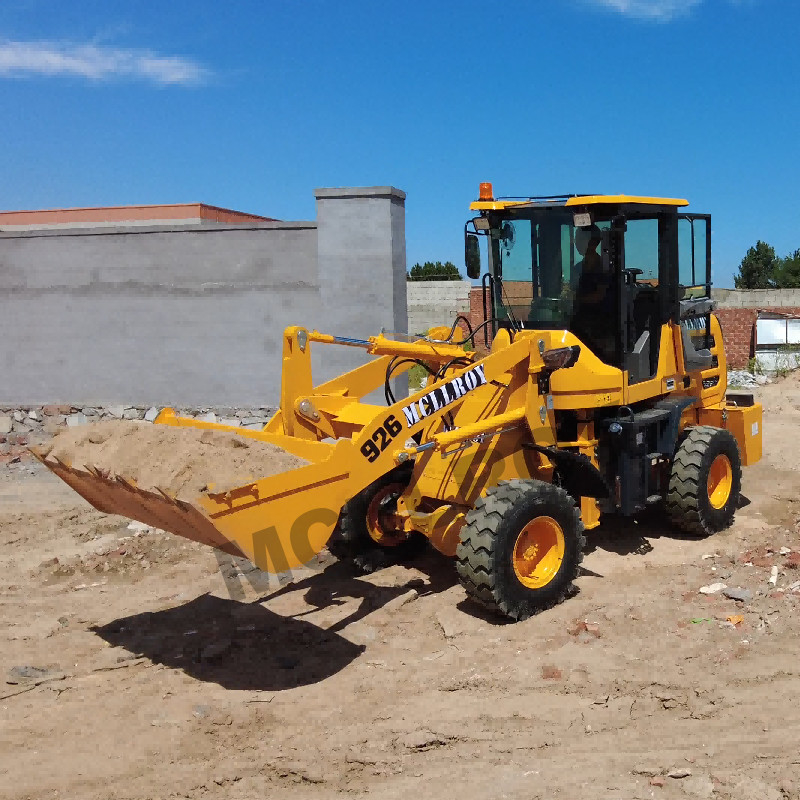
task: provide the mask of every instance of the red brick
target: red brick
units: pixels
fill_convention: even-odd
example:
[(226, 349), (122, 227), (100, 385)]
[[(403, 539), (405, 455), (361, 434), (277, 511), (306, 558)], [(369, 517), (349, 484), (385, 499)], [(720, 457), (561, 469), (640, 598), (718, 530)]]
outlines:
[(543, 665), (542, 668), (542, 675), (543, 679), (548, 680), (562, 680), (562, 673), (560, 669), (551, 665)]
[[(483, 295), (481, 287), (472, 287), (469, 294), (470, 304), (470, 309), (468, 314), (473, 330), (477, 328), (484, 322), (486, 318), (483, 312)], [(474, 339), (475, 349), (482, 354), (486, 352), (485, 340), (484, 336), (485, 328), (482, 328), (476, 335)], [(489, 332), (490, 338), (491, 341), (491, 332)]]
[(572, 636), (578, 636), (582, 632), (586, 631), (586, 622), (581, 619), (575, 619), (567, 628), (568, 634)]

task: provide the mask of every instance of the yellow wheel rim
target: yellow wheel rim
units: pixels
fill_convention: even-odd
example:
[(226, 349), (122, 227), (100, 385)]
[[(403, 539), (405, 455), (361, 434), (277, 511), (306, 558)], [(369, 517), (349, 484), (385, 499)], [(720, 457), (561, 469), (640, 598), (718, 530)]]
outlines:
[(528, 588), (537, 589), (546, 586), (556, 575), (564, 558), (565, 548), (563, 532), (561, 526), (550, 516), (540, 516), (528, 523), (519, 534), (513, 550), (513, 565), (515, 574), (521, 583)]
[(716, 509), (721, 509), (726, 505), (731, 495), (733, 480), (733, 472), (730, 460), (725, 454), (719, 454), (714, 460), (709, 471), (707, 482), (707, 492), (711, 506)]

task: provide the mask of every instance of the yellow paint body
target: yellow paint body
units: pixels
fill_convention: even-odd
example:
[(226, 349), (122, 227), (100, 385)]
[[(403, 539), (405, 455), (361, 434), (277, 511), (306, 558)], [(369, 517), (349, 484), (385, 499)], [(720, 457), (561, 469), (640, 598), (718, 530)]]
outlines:
[[(643, 205), (654, 205), (684, 207), (689, 205), (688, 200), (673, 198), (662, 198), (626, 195), (582, 195), (567, 198), (564, 203), (565, 207), (575, 208), (588, 207), (599, 205), (618, 205), (622, 204)], [(489, 210), (494, 211), (531, 206), (535, 201), (524, 199), (493, 199), (475, 201), (470, 204), (470, 210), (484, 211)]]
[[(155, 423), (216, 429), (274, 444), (307, 460), (310, 465), (249, 483), (231, 491), (215, 493), (213, 486), (190, 502), (138, 489), (132, 481), (113, 479), (86, 468), (45, 459), (44, 463), (100, 510), (124, 515), (247, 558), (268, 572), (280, 572), (308, 562), (324, 547), (335, 528), (343, 504), (401, 463), (413, 463), (410, 482), (397, 504), (395, 518), (403, 531), (422, 531), (443, 554), (454, 555), (464, 517), (480, 496), (500, 481), (518, 478), (552, 479), (554, 466), (538, 447), (556, 447), (584, 455), (597, 467), (593, 410), (661, 397), (692, 396), (697, 402), (682, 414), (681, 427), (702, 424), (728, 428), (738, 440), (744, 464), (752, 464), (761, 457), (761, 405), (739, 408), (725, 401), (726, 365), (719, 323), (711, 317), (718, 366), (698, 373), (685, 373), (679, 326), (663, 325), (658, 371), (654, 379), (630, 387), (627, 373), (602, 363), (578, 338), (568, 331), (522, 331), (513, 336), (500, 329), (489, 354), (482, 357), (457, 345), (426, 341), (398, 342), (377, 335), (363, 345), (371, 357), (365, 365), (315, 387), (311, 370), (311, 347), (337, 344), (335, 338), (293, 326), (284, 333), (281, 407), (261, 432), (180, 418), (166, 408)], [(365, 403), (362, 398), (383, 385), (388, 364), (395, 355), (418, 358), (437, 368), (457, 357), (465, 363), (414, 394), (388, 407)], [(551, 373), (547, 395), (540, 392), (544, 351), (577, 344), (582, 348), (577, 364)], [(579, 421), (575, 440), (558, 440), (555, 411), (575, 410)], [(601, 515), (596, 499), (581, 497), (579, 506), (586, 529), (598, 526)], [(703, 389), (703, 380), (716, 378), (716, 386)], [(527, 544), (519, 563), (530, 556)]]
[[(574, 334), (566, 330), (497, 330), (489, 355), (479, 356), (448, 340), (449, 328), (438, 328), (416, 341), (399, 341), (380, 335), (361, 342), (292, 326), (283, 333), (281, 407), (261, 432), (180, 418), (165, 408), (155, 424), (215, 429), (274, 444), (306, 460), (309, 465), (220, 492), (211, 487), (194, 498), (178, 499), (163, 491), (144, 491), (126, 478), (111, 478), (97, 470), (44, 458), (44, 463), (101, 511), (124, 515), (247, 558), (268, 572), (281, 572), (308, 562), (323, 548), (336, 527), (343, 504), (402, 464), (407, 487), (391, 506), (391, 531), (384, 538), (376, 528), (382, 511), (370, 520), (370, 536), (381, 543), (394, 542), (405, 533), (422, 532), (440, 552), (454, 556), (465, 517), (478, 499), (503, 480), (536, 478), (550, 483), (558, 471), (557, 462), (579, 470), (580, 481), (600, 476), (600, 430), (594, 428), (604, 413), (670, 398), (686, 398), (687, 404), (671, 436), (690, 426), (709, 425), (728, 429), (736, 438), (745, 466), (761, 458), (761, 405), (740, 406), (726, 399), (727, 369), (720, 325), (712, 314), (710, 324), (712, 367), (688, 371), (685, 363), (681, 326), (670, 322), (651, 332), (658, 340), (658, 364), (654, 377), (632, 384), (626, 371), (605, 364)], [(554, 573), (564, 553), (563, 533), (553, 520), (525, 527), (515, 548), (514, 569), (523, 585), (540, 586)], [(383, 385), (395, 358), (420, 360), (439, 376), (418, 392), (387, 407), (364, 400)], [(678, 210), (687, 200), (623, 195), (569, 196), (555, 203), (581, 216), (623, 207)], [(314, 385), (310, 351), (316, 346), (352, 346), (364, 348), (370, 357), (365, 364), (321, 385)], [(489, 184), (470, 208), (491, 217), (490, 212), (518, 212), (548, 204), (548, 199), (492, 199)], [(720, 460), (709, 479), (709, 496), (722, 507), (732, 487), (731, 465)], [(600, 523), (601, 502), (572, 488), (587, 530)], [(544, 363), (549, 351), (578, 347), (581, 355), (572, 367), (557, 369)], [(606, 508), (615, 500), (607, 483), (602, 493)], [(407, 360), (393, 371), (394, 376), (410, 368)], [(593, 491), (581, 481), (577, 489)]]

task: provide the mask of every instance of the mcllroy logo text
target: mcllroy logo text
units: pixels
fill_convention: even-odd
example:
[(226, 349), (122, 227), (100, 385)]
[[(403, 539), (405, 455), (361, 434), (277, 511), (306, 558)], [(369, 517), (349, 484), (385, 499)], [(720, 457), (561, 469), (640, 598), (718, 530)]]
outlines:
[(410, 427), (418, 423), (423, 419), (457, 400), (467, 393), (478, 387), (487, 383), (484, 373), (484, 365), (476, 365), (473, 369), (426, 394), (420, 399), (403, 408), (403, 412)]

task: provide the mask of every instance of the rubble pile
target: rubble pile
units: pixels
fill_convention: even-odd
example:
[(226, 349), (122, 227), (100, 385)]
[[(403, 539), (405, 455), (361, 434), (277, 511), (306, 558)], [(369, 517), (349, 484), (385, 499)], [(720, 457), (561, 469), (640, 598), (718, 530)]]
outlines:
[(767, 384), (772, 383), (772, 379), (765, 375), (757, 374), (752, 373), (746, 370), (728, 370), (728, 388), (750, 389)]

